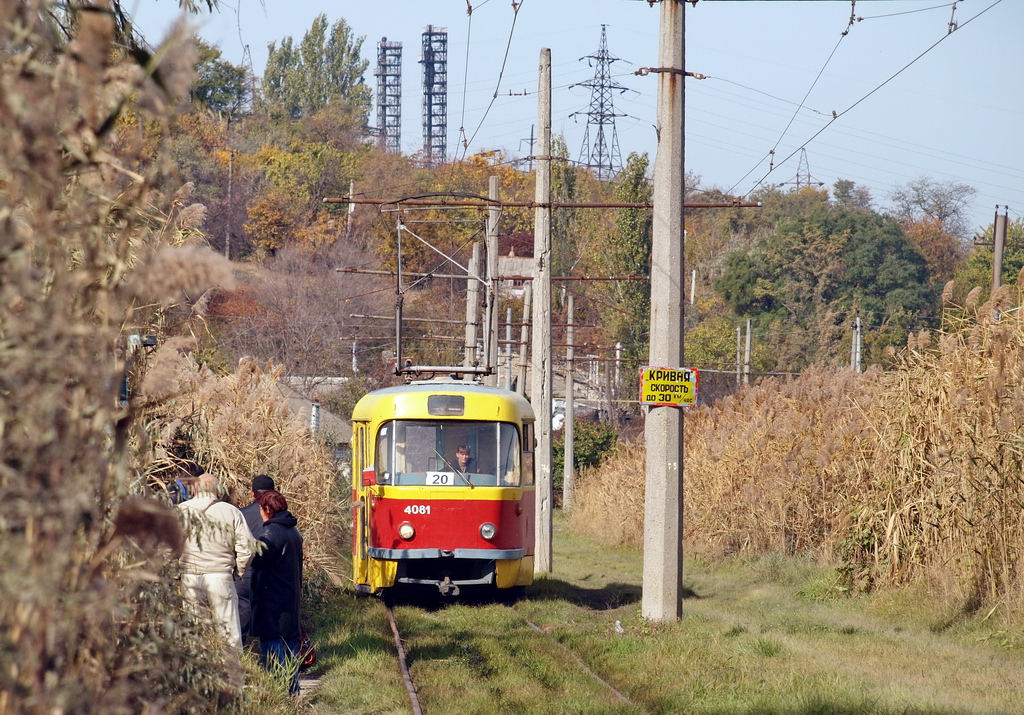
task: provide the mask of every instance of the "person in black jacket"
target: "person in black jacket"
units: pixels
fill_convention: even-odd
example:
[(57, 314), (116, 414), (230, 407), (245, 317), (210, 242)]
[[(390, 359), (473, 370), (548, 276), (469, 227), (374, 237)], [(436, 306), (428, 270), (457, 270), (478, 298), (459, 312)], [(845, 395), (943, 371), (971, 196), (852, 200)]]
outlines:
[[(274, 481), (269, 475), (261, 474), (252, 479), (251, 488), (253, 500), (250, 504), (240, 509), (254, 540), (262, 528), (263, 522), (258, 501), (259, 494), (276, 488)], [(239, 604), (240, 630), (243, 639), (249, 637), (251, 629), (251, 584), (252, 570), (251, 565), (235, 584)]]
[(302, 538), (296, 526), (298, 520), (288, 511), (286, 499), (276, 490), (260, 493), (258, 500), (264, 522), (258, 538), (264, 545), (263, 551), (254, 558), (252, 564), (252, 635), (260, 639), (261, 663), (265, 669), (280, 673), (287, 677), (290, 695), (298, 693), (299, 642), (300, 636), (300, 608), (302, 577)]

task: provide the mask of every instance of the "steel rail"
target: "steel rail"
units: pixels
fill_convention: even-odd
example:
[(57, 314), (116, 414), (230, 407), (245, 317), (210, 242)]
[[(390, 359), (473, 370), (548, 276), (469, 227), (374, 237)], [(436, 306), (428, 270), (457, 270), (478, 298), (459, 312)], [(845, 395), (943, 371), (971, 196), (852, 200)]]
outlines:
[(506, 605), (509, 609), (532, 629), (551, 639), (551, 641), (569, 655), (576, 663), (594, 679), (603, 685), (625, 704), (645, 714), (646, 710), (632, 701), (588, 667), (574, 652), (541, 628), (533, 623), (522, 614), (512, 605)]
[(394, 638), (403, 679), (411, 700), (412, 710), (414, 715), (422, 715), (422, 712), (415, 687), (408, 669), (406, 654), (392, 609), (388, 604), (383, 603), (385, 610)]

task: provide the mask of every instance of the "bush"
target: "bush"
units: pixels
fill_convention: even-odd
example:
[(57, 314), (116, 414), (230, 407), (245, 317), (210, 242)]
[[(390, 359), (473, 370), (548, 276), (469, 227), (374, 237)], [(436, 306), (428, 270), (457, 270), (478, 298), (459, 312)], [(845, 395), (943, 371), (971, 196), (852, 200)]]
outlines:
[[(614, 428), (606, 424), (578, 420), (574, 420), (574, 439), (573, 464), (577, 473), (584, 469), (599, 466), (605, 455), (614, 447), (618, 440), (618, 434)], [(553, 488), (556, 494), (560, 495), (564, 485), (565, 446), (564, 438), (565, 434), (563, 429), (554, 435), (552, 443), (553, 461), (552, 468), (553, 472), (552, 477)]]

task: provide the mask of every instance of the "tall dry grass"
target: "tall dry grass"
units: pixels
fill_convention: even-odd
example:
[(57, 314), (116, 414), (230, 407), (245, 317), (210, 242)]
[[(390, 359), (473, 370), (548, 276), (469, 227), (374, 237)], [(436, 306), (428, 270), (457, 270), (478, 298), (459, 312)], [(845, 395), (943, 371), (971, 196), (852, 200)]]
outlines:
[[(207, 623), (196, 623), (184, 612), (173, 574), (181, 530), (173, 509), (150, 489), (165, 459), (190, 451), (239, 483), (257, 470), (273, 470), (294, 493), (295, 510), (321, 518), (327, 496), (320, 494), (323, 459), (307, 436), (304, 444), (276, 406), (245, 393), (269, 393), (264, 372), (243, 365), (235, 375), (216, 376), (199, 368), (188, 352), (189, 336), (202, 328), (201, 314), (211, 287), (230, 283), (230, 266), (202, 244), (196, 229), (202, 215), (171, 174), (163, 139), (169, 135), (169, 108), (188, 91), (194, 55), (185, 28), (178, 28), (151, 57), (129, 56), (118, 42), (114, 17), (100, 4), (69, 16), (78, 6), (28, 0), (0, 6), (0, 311), (0, 712), (198, 712), (216, 710), (226, 677), (222, 652)], [(274, 414), (262, 444), (276, 438), (285, 443), (261, 457), (231, 456), (231, 442), (260, 444), (250, 423)], [(151, 357), (127, 340), (133, 334), (156, 333), (164, 347)], [(116, 399), (126, 369), (135, 391), (125, 407)], [(228, 425), (229, 405), (250, 415)], [(306, 533), (316, 550), (321, 538), (312, 527)]]
[[(685, 546), (689, 553), (711, 558), (732, 554), (790, 553), (811, 555), (841, 566), (854, 587), (865, 588), (924, 580), (945, 587), (947, 594), (965, 607), (1000, 602), (1023, 606), (1020, 550), (1024, 540), (1024, 325), (1020, 287), (1003, 287), (988, 304), (947, 307), (944, 332), (911, 336), (896, 369), (855, 374), (848, 369), (813, 369), (792, 380), (766, 381), (712, 405), (688, 412), (685, 424)], [(599, 471), (581, 474), (572, 526), (617, 543), (642, 544), (643, 445), (624, 446)]]
[[(164, 392), (160, 404), (160, 419), (155, 422), (153, 460), (147, 471), (151, 484), (164, 484), (176, 477), (176, 466), (182, 458), (193, 459), (219, 477), (229, 499), (239, 507), (251, 501), (250, 484), (255, 474), (270, 474), (298, 520), (303, 534), (307, 568), (323, 569), (339, 577), (337, 558), (348, 527), (341, 519), (348, 495), (339, 483), (327, 450), (311, 436), (308, 420), (290, 410), (278, 381), (283, 368), (272, 365), (262, 367), (251, 359), (243, 359), (233, 373), (221, 375), (197, 363), (190, 353), (181, 353), (182, 343), (170, 342), (157, 352), (145, 379), (161, 374)], [(145, 396), (147, 381), (141, 385)], [(174, 358), (161, 357), (173, 352)]]
[(924, 577), (951, 583), (965, 603), (978, 605), (1005, 599), (1019, 605), (1022, 601), (1020, 548), (1024, 541), (1024, 319), (1020, 310), (1022, 296), (1019, 285), (1001, 287), (989, 302), (979, 307), (949, 308), (948, 330), (933, 342), (923, 335), (911, 339), (900, 369), (887, 374), (872, 417), (876, 439), (870, 467), (874, 476), (851, 525), (851, 548), (848, 558), (867, 579), (901, 583)]

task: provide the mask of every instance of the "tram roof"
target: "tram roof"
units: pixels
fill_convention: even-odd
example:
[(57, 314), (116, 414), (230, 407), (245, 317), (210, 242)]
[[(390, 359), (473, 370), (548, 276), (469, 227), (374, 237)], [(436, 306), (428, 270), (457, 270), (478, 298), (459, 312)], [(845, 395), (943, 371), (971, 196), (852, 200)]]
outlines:
[[(382, 420), (400, 418), (413, 419), (418, 418), (485, 419), (515, 421), (531, 421), (535, 419), (532, 407), (526, 399), (517, 393), (500, 388), (482, 385), (474, 382), (447, 379), (418, 381), (377, 390), (364, 395), (354, 407), (352, 418), (356, 420)], [(465, 397), (465, 413), (461, 415), (431, 415), (427, 408), (427, 398), (431, 395), (461, 395)]]

